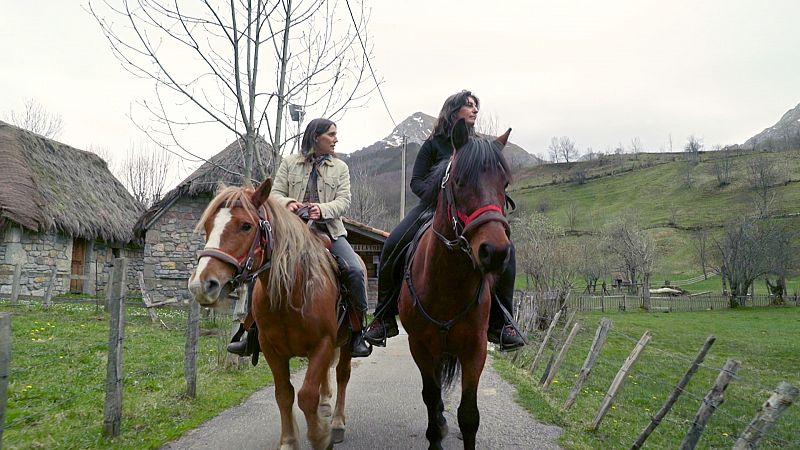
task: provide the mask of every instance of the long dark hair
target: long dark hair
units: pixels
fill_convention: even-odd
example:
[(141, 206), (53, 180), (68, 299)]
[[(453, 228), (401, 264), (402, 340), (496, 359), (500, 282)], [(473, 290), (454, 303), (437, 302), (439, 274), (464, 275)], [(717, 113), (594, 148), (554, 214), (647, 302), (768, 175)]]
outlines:
[(331, 120), (323, 118), (316, 118), (309, 122), (304, 132), (301, 144), (301, 154), (307, 157), (313, 152), (315, 139), (329, 130), (331, 126), (337, 125)]
[[(480, 108), (480, 102), (477, 96), (468, 90), (463, 90), (448, 97), (444, 103), (437, 119), (434, 125), (433, 130), (429, 139), (438, 136), (450, 137), (454, 126), (457, 120), (457, 114), (460, 108), (464, 106), (470, 97), (474, 99), (477, 107)], [(474, 127), (469, 127), (469, 131), (470, 135), (475, 135)]]

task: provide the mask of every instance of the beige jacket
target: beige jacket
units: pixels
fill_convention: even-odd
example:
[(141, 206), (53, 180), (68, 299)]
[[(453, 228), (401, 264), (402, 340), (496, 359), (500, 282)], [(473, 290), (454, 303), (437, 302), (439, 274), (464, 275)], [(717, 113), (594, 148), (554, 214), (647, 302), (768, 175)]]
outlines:
[[(322, 163), (318, 170), (317, 186), (322, 218), (332, 238), (336, 239), (340, 236), (348, 236), (342, 220), (342, 216), (349, 210), (351, 200), (349, 168), (344, 161), (334, 157)], [(311, 163), (306, 162), (304, 156), (296, 154), (285, 157), (279, 168), (271, 191), (280, 204), (286, 206), (293, 201), (303, 201), (312, 167)]]

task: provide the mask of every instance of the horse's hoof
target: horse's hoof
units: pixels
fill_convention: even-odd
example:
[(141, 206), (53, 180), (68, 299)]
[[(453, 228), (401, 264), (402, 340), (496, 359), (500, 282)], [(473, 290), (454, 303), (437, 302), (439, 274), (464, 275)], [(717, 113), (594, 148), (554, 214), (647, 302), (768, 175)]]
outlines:
[(343, 428), (334, 428), (331, 433), (331, 437), (332, 443), (338, 444), (343, 442), (344, 441), (345, 429)]
[(331, 405), (325, 404), (319, 406), (318, 410), (318, 414), (323, 417), (331, 417), (332, 415), (332, 409)]

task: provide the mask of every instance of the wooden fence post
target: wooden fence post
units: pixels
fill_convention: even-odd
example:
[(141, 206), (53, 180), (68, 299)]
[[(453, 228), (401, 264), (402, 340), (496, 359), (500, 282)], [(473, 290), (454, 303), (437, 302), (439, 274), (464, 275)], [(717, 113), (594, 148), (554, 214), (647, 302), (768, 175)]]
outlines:
[(581, 389), (583, 384), (588, 378), (598, 358), (600, 350), (604, 344), (611, 326), (611, 320), (607, 318), (602, 318), (596, 332), (596, 334), (586, 359), (582, 367), (578, 377), (563, 407), (566, 410), (570, 409), (573, 405)]
[(660, 410), (651, 418), (651, 422), (641, 433), (631, 448), (635, 450), (640, 448), (670, 410), (692, 378), (698, 369), (700, 364), (704, 361), (706, 355), (715, 341), (715, 336), (711, 335), (706, 340), (703, 346), (691, 365), (676, 386)]
[(187, 335), (185, 349), (185, 359), (184, 364), (185, 378), (187, 386), (187, 395), (191, 398), (196, 398), (197, 376), (197, 361), (199, 328), (200, 304), (193, 300), (189, 300)]
[(757, 448), (759, 441), (765, 436), (772, 425), (789, 406), (796, 401), (800, 392), (797, 387), (785, 382), (780, 382), (775, 391), (761, 407), (756, 415), (734, 445), (733, 450), (744, 450)]
[(683, 450), (689, 450), (694, 449), (702, 433), (709, 418), (724, 400), (724, 392), (733, 376), (734, 376), (741, 363), (732, 359), (728, 359), (718, 376), (714, 385), (704, 398), (691, 426), (678, 449)]
[(614, 400), (618, 392), (625, 380), (626, 375), (633, 365), (638, 359), (646, 345), (648, 344), (652, 336), (649, 330), (645, 332), (629, 355), (616, 375), (590, 427), (590, 431), (596, 431)]
[(548, 342), (553, 331), (560, 317), (562, 311), (560, 309), (554, 317), (549, 326), (544, 338), (543, 339), (532, 363), (529, 371), (532, 375), (537, 367), (539, 363), (545, 347)]
[(7, 402), (7, 390), (11, 352), (11, 314), (3, 311), (0, 315), (0, 448), (2, 448), (2, 443), (3, 433), (5, 426), (5, 410)]
[(57, 267), (53, 266), (51, 273), (51, 275), (44, 299), (43, 307), (45, 311), (49, 309), (52, 297), (53, 289), (56, 281), (57, 271)]
[(155, 312), (151, 306), (153, 302), (146, 287), (146, 286), (143, 274), (140, 270), (138, 273), (138, 279), (143, 301), (145, 303), (145, 307), (151, 320), (151, 322), (155, 324), (159, 322), (159, 320)]
[(119, 436), (121, 429), (123, 382), (124, 375), (123, 366), (124, 319), (125, 315), (126, 278), (128, 263), (126, 258), (115, 258), (112, 276), (108, 287), (110, 300), (108, 304), (110, 316), (109, 321), (109, 336), (107, 370), (103, 428), (103, 434), (112, 437)]
[(580, 329), (580, 323), (575, 323), (564, 343), (549, 372), (547, 377), (542, 386), (544, 390), (548, 389), (556, 374), (564, 360), (569, 349), (575, 337)]
[(11, 306), (17, 306), (21, 284), (21, 263), (16, 263), (15, 266), (12, 283)]

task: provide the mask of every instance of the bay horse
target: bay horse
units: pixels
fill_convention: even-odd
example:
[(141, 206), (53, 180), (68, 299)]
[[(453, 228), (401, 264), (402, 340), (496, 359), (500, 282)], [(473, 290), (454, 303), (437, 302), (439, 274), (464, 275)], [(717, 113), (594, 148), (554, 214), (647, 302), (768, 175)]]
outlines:
[[(270, 197), (272, 180), (268, 178), (256, 189), (249, 187), (225, 187), (212, 199), (199, 221), (196, 231), (205, 230), (206, 243), (189, 282), (189, 289), (196, 301), (203, 306), (216, 307), (240, 284), (250, 282), (248, 295), (252, 295), (252, 313), (258, 328), (258, 342), (274, 378), (276, 400), (280, 411), (281, 423), (280, 449), (299, 449), (297, 425), (293, 413), (295, 391), (290, 379), (289, 360), (293, 357), (307, 357), (308, 365), (303, 383), (298, 393), (298, 404), (307, 422), (307, 436), (313, 449), (326, 449), (343, 440), (346, 420), (344, 409), (346, 388), (351, 374), (350, 345), (343, 345), (350, 337), (346, 321), (337, 324), (339, 289), (336, 263), (323, 244), (300, 219)], [(330, 423), (322, 415), (329, 414), (332, 394), (329, 372), (335, 366), (338, 396)]]
[(470, 136), (462, 118), (454, 127), (452, 139), (454, 152), (450, 160), (439, 165), (429, 176), (429, 189), (439, 190), (424, 198), (436, 198), (436, 206), (432, 221), (422, 228), (419, 240), (406, 256), (405, 280), (399, 298), (399, 314), (408, 336), (410, 350), (422, 377), (423, 385), (422, 396), (428, 412), (427, 438), (431, 449), (440, 449), (448, 428), (443, 412), (442, 389), (448, 387), (461, 371), (461, 399), (457, 415), (465, 449), (474, 449), (479, 422), (477, 391), (480, 378), (486, 360), (491, 288), (496, 276), (501, 273), (510, 256), (510, 229), (504, 213), (505, 189), (510, 181), (510, 169), (502, 153), (511, 130), (495, 140)]

